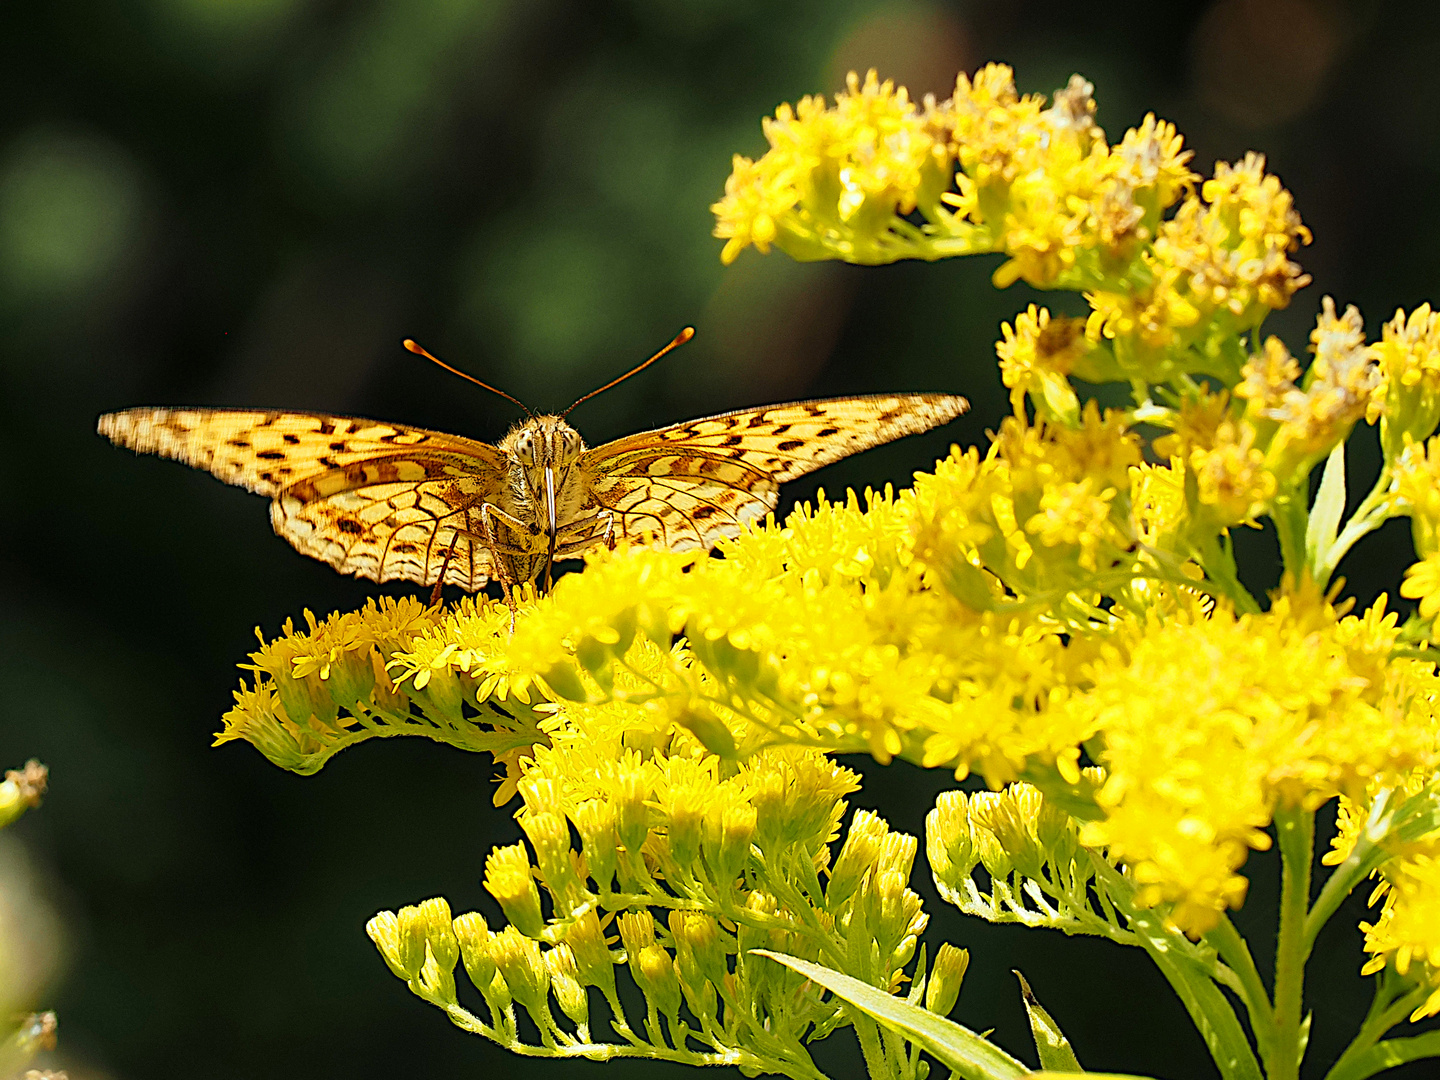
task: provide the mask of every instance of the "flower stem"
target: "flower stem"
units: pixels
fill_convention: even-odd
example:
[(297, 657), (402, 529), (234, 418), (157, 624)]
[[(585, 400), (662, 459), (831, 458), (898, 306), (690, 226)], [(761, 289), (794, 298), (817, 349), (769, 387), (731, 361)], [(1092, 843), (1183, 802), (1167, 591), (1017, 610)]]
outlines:
[(1248, 944), (1228, 917), (1222, 917), (1217, 926), (1206, 935), (1206, 939), (1216, 950), (1223, 961), (1235, 974), (1239, 981), (1241, 993), (1262, 1059), (1268, 1066), (1273, 1055), (1276, 1037), (1275, 1018), (1268, 994), (1253, 961)]
[(1275, 818), (1282, 860), (1282, 887), (1275, 973), (1274, 1007), (1275, 1043), (1268, 1073), (1269, 1080), (1298, 1080), (1300, 1061), (1304, 971), (1309, 952), (1306, 931), (1306, 920), (1309, 897), (1314, 831), (1314, 813), (1299, 806), (1278, 811)]

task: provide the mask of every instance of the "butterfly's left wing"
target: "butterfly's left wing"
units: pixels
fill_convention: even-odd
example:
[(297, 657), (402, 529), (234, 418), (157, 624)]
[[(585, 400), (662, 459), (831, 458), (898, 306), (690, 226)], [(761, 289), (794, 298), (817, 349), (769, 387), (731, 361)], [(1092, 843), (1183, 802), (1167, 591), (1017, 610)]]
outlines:
[(856, 452), (941, 425), (957, 417), (969, 406), (963, 397), (940, 394), (895, 394), (808, 401), (734, 411), (629, 436), (591, 449), (586, 456), (596, 502), (614, 512), (616, 535), (653, 535), (663, 546), (676, 550), (713, 546), (720, 538), (737, 535), (742, 524), (758, 519), (777, 505), (779, 485)]
[(271, 519), (276, 532), (300, 551), (343, 572), (376, 581), (405, 580), (430, 585), (443, 573), (445, 581), (476, 592), (494, 575), (489, 550), (475, 539), (481, 528), (479, 507), (503, 489), (506, 458), (496, 447), (464, 437), (380, 421), (291, 410), (136, 408), (101, 416), (97, 430), (119, 445), (181, 461), (272, 500)]

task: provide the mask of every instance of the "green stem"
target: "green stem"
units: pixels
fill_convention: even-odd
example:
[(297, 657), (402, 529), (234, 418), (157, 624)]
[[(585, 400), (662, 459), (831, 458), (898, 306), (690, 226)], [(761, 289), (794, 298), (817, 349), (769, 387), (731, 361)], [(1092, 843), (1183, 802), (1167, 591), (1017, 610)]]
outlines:
[(883, 1050), (878, 1025), (872, 1020), (857, 1009), (852, 1009), (853, 1025), (860, 1044), (870, 1080), (883, 1080), (893, 1075), (889, 1062)]
[(1262, 1059), (1268, 1069), (1273, 1056), (1276, 1036), (1274, 1013), (1266, 989), (1255, 965), (1247, 943), (1228, 917), (1222, 917), (1220, 923), (1205, 936), (1224, 962), (1237, 976), (1240, 988), (1239, 995), (1245, 1005)]
[(1275, 973), (1274, 1008), (1275, 1044), (1268, 1074), (1269, 1080), (1298, 1080), (1301, 1051), (1304, 970), (1309, 951), (1305, 934), (1313, 851), (1314, 813), (1295, 806), (1278, 812), (1275, 819), (1282, 859), (1282, 887)]
[(1271, 515), (1276, 527), (1284, 570), (1298, 581), (1306, 567), (1306, 545), (1305, 540), (1308, 523), (1308, 511), (1303, 489), (1291, 489), (1277, 496), (1272, 505)]
[(1352, 515), (1333, 543), (1318, 559), (1315, 569), (1316, 580), (1323, 584), (1328, 582), (1339, 562), (1355, 543), (1389, 519), (1391, 511), (1387, 494), (1391, 481), (1390, 469), (1387, 464), (1381, 471), (1374, 486)]

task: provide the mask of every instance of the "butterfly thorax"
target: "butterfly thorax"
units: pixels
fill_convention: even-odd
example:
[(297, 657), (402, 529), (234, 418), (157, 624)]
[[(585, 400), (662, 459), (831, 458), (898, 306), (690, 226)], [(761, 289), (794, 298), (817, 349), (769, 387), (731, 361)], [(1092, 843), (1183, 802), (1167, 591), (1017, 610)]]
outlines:
[(507, 491), (509, 506), (502, 507), (519, 520), (536, 526), (536, 535), (551, 536), (557, 529), (580, 515), (589, 491), (584, 468), (584, 459), (587, 448), (579, 433), (559, 416), (541, 415), (515, 426), (498, 444), (509, 464)]

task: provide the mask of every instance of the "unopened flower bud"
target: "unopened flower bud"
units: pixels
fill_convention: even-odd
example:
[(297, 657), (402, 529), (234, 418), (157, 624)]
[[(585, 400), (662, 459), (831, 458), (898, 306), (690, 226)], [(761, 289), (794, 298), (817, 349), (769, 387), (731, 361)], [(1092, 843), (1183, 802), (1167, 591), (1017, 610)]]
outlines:
[(651, 778), (637, 754), (627, 753), (618, 770), (615, 782), (615, 813), (616, 829), (620, 842), (632, 857), (639, 854), (649, 833), (650, 811), (647, 802), (651, 796)]
[(549, 986), (549, 972), (537, 942), (521, 933), (513, 926), (508, 926), (491, 938), (491, 952), (499, 972), (513, 997), (535, 1017), (548, 1011), (546, 1003)]
[(509, 921), (526, 937), (538, 937), (546, 924), (524, 844), (518, 843), (495, 848), (486, 860), (485, 888), (496, 898)]
[(732, 799), (719, 799), (708, 811), (705, 831), (707, 860), (710, 864), (718, 886), (726, 889), (740, 876), (749, 860), (757, 822), (755, 807), (737, 796)]
[(545, 810), (528, 809), (520, 818), (520, 824), (534, 848), (541, 877), (555, 900), (557, 917), (567, 916), (587, 899), (587, 892), (580, 882), (571, 857), (570, 836), (567, 819), (559, 813)]
[(881, 843), (888, 832), (888, 826), (879, 816), (868, 810), (859, 810), (855, 814), (840, 853), (831, 872), (825, 895), (830, 910), (835, 911), (854, 895), (865, 875), (876, 862)]
[(969, 960), (968, 950), (959, 949), (947, 942), (939, 947), (925, 992), (925, 1008), (936, 1015), (946, 1016), (951, 1012), (958, 998)]
[[(366, 923), (366, 932), (376, 946), (387, 965), (397, 977), (407, 981), (415, 972), (408, 969), (402, 950), (398, 917), (391, 911), (380, 911)], [(414, 970), (418, 972), (418, 964)]]
[(418, 907), (421, 918), (424, 922), (426, 937), (431, 953), (442, 970), (453, 971), (460, 959), (460, 949), (454, 933), (452, 914), (447, 900), (441, 896), (422, 901)]
[(613, 997), (615, 989), (614, 965), (615, 960), (606, 941), (598, 916), (592, 907), (566, 927), (564, 941), (572, 951), (576, 966), (577, 977), (584, 985), (597, 986), (608, 997)]
[(427, 929), (426, 922), (417, 906), (407, 906), (398, 910), (400, 959), (404, 970), (408, 972), (410, 978), (416, 978), (424, 964), (427, 952)]
[(572, 816), (582, 840), (584, 858), (589, 874), (602, 894), (613, 890), (616, 865), (616, 835), (614, 809), (610, 804), (597, 799), (581, 802), (575, 809)]
[(550, 988), (565, 1015), (577, 1025), (587, 1025), (589, 1016), (588, 999), (584, 988), (579, 981), (575, 957), (568, 945), (561, 944), (546, 952), (544, 958), (550, 977)]
[(634, 966), (637, 984), (663, 1015), (673, 1017), (677, 1014), (681, 1003), (681, 986), (671, 954), (657, 943), (645, 947)]
[(452, 924), (465, 969), (475, 987), (483, 992), (493, 980), (496, 966), (490, 954), (490, 942), (492, 935), (483, 916), (477, 912), (467, 912), (455, 917)]

